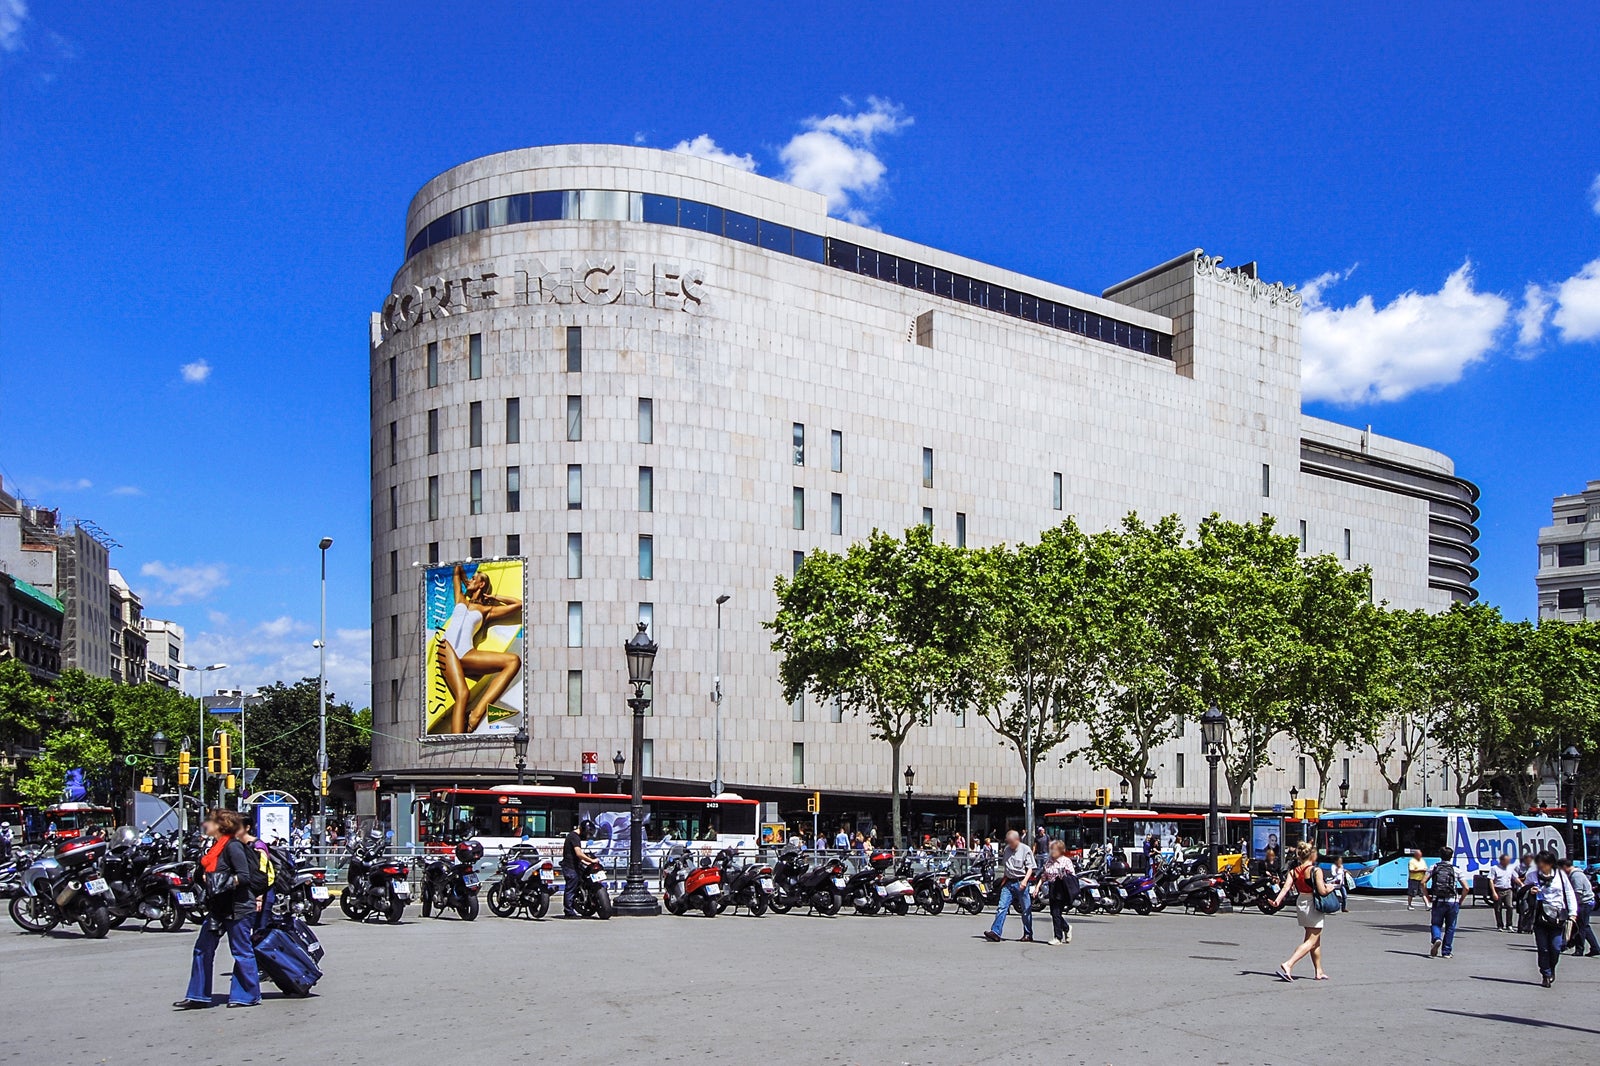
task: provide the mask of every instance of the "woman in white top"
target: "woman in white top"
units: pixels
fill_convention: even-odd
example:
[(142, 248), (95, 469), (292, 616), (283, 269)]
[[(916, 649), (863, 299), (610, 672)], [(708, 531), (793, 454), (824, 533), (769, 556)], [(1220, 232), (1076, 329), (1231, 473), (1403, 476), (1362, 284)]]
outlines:
[[(522, 610), (522, 600), (493, 594), (488, 576), (480, 572), (467, 581), (462, 564), (455, 565), (452, 581), (455, 603), (436, 648), (441, 672), (453, 700), (444, 715), (445, 726), (440, 733), (468, 734), (480, 724), (487, 709), (503, 695), (520, 670), (522, 660), (515, 653), (480, 650), (475, 646), (487, 626), (515, 616)], [(470, 692), (472, 679), (489, 678), (475, 693)]]
[(1527, 883), (1532, 886), (1533, 925), (1543, 988), (1553, 986), (1556, 967), (1565, 944), (1566, 934), (1578, 911), (1577, 896), (1572, 882), (1556, 865), (1556, 855), (1550, 851), (1541, 851), (1536, 857), (1536, 868)]

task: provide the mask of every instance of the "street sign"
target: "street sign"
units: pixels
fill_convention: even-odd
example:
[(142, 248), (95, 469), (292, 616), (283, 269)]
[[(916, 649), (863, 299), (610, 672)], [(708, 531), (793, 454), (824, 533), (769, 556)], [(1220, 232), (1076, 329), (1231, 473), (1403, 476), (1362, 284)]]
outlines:
[(598, 763), (598, 752), (586, 751), (582, 753), (582, 763), (586, 766), (593, 765)]
[(587, 783), (595, 783), (598, 778), (596, 773), (590, 772), (585, 772), (582, 776), (582, 780)]

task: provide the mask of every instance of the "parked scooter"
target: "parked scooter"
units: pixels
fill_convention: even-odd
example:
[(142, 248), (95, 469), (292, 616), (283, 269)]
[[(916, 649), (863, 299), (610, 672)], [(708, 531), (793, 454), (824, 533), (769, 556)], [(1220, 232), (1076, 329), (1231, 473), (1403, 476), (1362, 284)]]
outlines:
[(896, 867), (897, 876), (908, 881), (912, 889), (911, 902), (926, 914), (935, 915), (942, 913), (945, 905), (945, 896), (948, 874), (940, 870), (929, 868), (917, 873), (909, 856), (905, 856)]
[(1133, 874), (1123, 880), (1121, 886), (1124, 892), (1127, 906), (1140, 915), (1148, 915), (1165, 907), (1165, 903), (1158, 903), (1155, 873), (1147, 871), (1143, 874)]
[(108, 847), (103, 838), (80, 836), (65, 842), (51, 854), (38, 857), (22, 875), (23, 895), (12, 899), (9, 910), (14, 921), (26, 931), (45, 933), (64, 922), (76, 922), (85, 937), (92, 939), (104, 938), (112, 927), (110, 908), (112, 892), (108, 882), (99, 875), (98, 863)]
[(710, 856), (694, 857), (686, 847), (680, 845), (672, 850), (662, 868), (661, 881), (664, 905), (670, 914), (682, 915), (691, 910), (699, 910), (707, 918), (715, 917), (721, 909), (720, 903), (723, 890), (721, 870), (712, 861)]
[(373, 913), (380, 913), (389, 924), (398, 924), (410, 899), (408, 863), (387, 855), (388, 847), (381, 831), (374, 829), (365, 840), (353, 840), (348, 844), (349, 855), (346, 888), (339, 898), (341, 909), (350, 920), (361, 922)]
[(997, 906), (1002, 882), (996, 875), (997, 864), (995, 860), (986, 856), (973, 866), (967, 873), (947, 886), (947, 892), (950, 899), (964, 913), (972, 915), (980, 914), (986, 906)]
[(814, 865), (810, 864), (805, 854), (795, 849), (782, 853), (774, 867), (774, 887), (770, 903), (772, 909), (781, 914), (796, 906), (805, 906), (825, 916), (835, 916), (841, 908), (848, 879), (846, 866), (840, 857), (830, 857)]
[(431, 857), (424, 868), (421, 890), (422, 914), (424, 918), (434, 914), (442, 915), (446, 910), (454, 910), (464, 922), (475, 920), (479, 912), (478, 896), (480, 881), (474, 866), (483, 856), (482, 844), (474, 840), (457, 843), (453, 850), (454, 863), (442, 856)]
[(1187, 872), (1181, 867), (1175, 864), (1161, 871), (1157, 877), (1156, 885), (1157, 897), (1163, 906), (1177, 904), (1204, 914), (1216, 914), (1225, 898), (1224, 885), (1225, 875), (1213, 876), (1207, 872)]
[(321, 867), (297, 867), (295, 878), (287, 893), (279, 899), (286, 899), (287, 909), (309, 925), (319, 925), (322, 912), (331, 903), (331, 895), (326, 882), (326, 869)]
[(717, 852), (716, 862), (721, 874), (723, 888), (718, 903), (718, 911), (744, 906), (751, 915), (759, 917), (767, 913), (774, 884), (772, 867), (755, 862), (739, 863), (736, 850), (730, 847)]
[(556, 870), (553, 862), (542, 857), (536, 848), (519, 845), (508, 850), (502, 857), (497, 872), (498, 878), (488, 889), (487, 902), (491, 912), (500, 917), (512, 917), (519, 911), (526, 911), (530, 918), (543, 918), (548, 911), (551, 896), (557, 891)]
[(893, 874), (894, 857), (892, 851), (873, 852), (859, 870), (848, 878), (844, 894), (858, 914), (870, 916), (886, 911), (901, 916), (908, 914), (913, 891), (909, 882)]

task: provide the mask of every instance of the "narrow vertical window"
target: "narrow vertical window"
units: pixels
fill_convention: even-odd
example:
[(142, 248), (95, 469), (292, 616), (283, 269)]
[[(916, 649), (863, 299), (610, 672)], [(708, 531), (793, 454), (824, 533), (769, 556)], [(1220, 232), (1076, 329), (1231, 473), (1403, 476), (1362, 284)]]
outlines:
[(583, 494), (582, 465), (572, 464), (567, 466), (567, 506), (569, 510), (577, 510), (582, 508)]
[[(646, 777), (654, 776), (653, 743), (653, 738), (644, 738), (642, 742), (642, 753), (640, 763), (641, 776)], [(647, 715), (654, 712), (647, 711)]]
[(1342, 758), (1342, 782), (1349, 783), (1350, 779), (1351, 761), (1349, 758)]
[(1055, 471), (1052, 476), (1052, 508), (1059, 511), (1063, 509), (1064, 497), (1063, 474)]
[(792, 491), (792, 528), (803, 531), (805, 524), (804, 488), (796, 486)]
[(440, 555), (440, 549), (439, 542), (436, 541), (428, 543), (427, 550), (428, 565), (435, 566), (439, 563)]
[(581, 670), (567, 670), (567, 715), (572, 716), (581, 716), (583, 712), (583, 674)]
[(805, 698), (803, 690), (790, 704), (792, 722), (801, 723), (805, 722)]
[(1307, 760), (1303, 755), (1297, 758), (1297, 787), (1303, 790), (1307, 787), (1308, 783), (1307, 774)]
[(1270, 464), (1263, 463), (1261, 470), (1261, 495), (1265, 498), (1270, 498), (1271, 494), (1271, 469)]
[(955, 525), (956, 545), (959, 549), (966, 547), (966, 514), (958, 511), (955, 516)]
[(581, 602), (568, 602), (567, 609), (567, 646), (571, 648), (583, 648), (583, 606)]
[(388, 358), (388, 399), (392, 402), (397, 399), (398, 385), (398, 378), (397, 361), (395, 357)]
[(389, 554), (390, 595), (396, 595), (399, 591), (399, 581), (398, 552), (392, 549)]
[(805, 552), (796, 550), (792, 554), (792, 572), (797, 575), (804, 563), (805, 559)]
[(578, 395), (568, 395), (566, 406), (566, 440), (571, 441), (582, 441), (582, 397)]
[(792, 430), (793, 458), (793, 466), (805, 466), (805, 425), (794, 422)]
[(643, 512), (653, 512), (653, 467), (643, 466), (638, 469), (638, 511)]
[(510, 557), (517, 557), (521, 555), (521, 539), (519, 534), (509, 534), (506, 539), (506, 555)]
[(1304, 553), (1308, 551), (1308, 524), (1306, 520), (1299, 520), (1299, 547), (1301, 552)]
[(1175, 784), (1178, 789), (1184, 788), (1186, 784), (1185, 777), (1186, 762), (1184, 753), (1177, 753), (1175, 759)]
[(440, 446), (439, 410), (435, 408), (427, 411), (427, 426), (426, 430), (428, 455), (438, 454)]
[(520, 443), (520, 398), (506, 398), (505, 405), (505, 440), (507, 444)]
[(934, 525), (933, 509), (925, 506), (922, 510), (921, 524), (931, 530)]
[(428, 478), (427, 489), (427, 495), (428, 517), (430, 521), (439, 519), (440, 509), (440, 493), (439, 478), (436, 474)]
[(830, 470), (834, 472), (842, 472), (842, 431), (832, 430), (830, 434)]
[(398, 526), (398, 486), (391, 486), (389, 493), (389, 530), (395, 530)]
[(648, 397), (641, 397), (638, 401), (638, 442), (646, 444), (653, 443), (653, 399)]
[(520, 467), (508, 467), (506, 471), (506, 510), (513, 513), (520, 512)]
[(1352, 530), (1346, 527), (1343, 531), (1343, 556), (1345, 560), (1352, 560)]
[(922, 451), (922, 483), (925, 488), (934, 488), (934, 456), (933, 449), (925, 447)]
[(439, 383), (439, 359), (438, 342), (428, 342), (426, 349), (426, 382), (428, 388), (437, 387)]
[(469, 379), (477, 380), (482, 378), (482, 335), (475, 333), (469, 336)]
[(836, 724), (843, 722), (843, 707), (841, 698), (836, 697), (830, 702), (829, 711), (829, 721)]
[(469, 488), (470, 514), (479, 515), (483, 513), (483, 478), (481, 469), (474, 469), (469, 472)]
[(792, 746), (792, 784), (805, 784), (805, 759), (804, 744), (796, 741)]
[(398, 431), (397, 422), (391, 421), (389, 424), (389, 465), (393, 466), (397, 463), (398, 445)]
[(639, 602), (638, 607), (637, 621), (645, 626), (647, 635), (654, 639), (653, 602)]
[(399, 615), (389, 615), (389, 634), (390, 658), (399, 658), (401, 653), (400, 646)]
[(842, 494), (833, 492), (830, 496), (830, 534), (837, 535), (842, 535)]
[(474, 401), (469, 404), (469, 447), (481, 447), (483, 443), (483, 411), (481, 401)]
[(638, 539), (638, 577), (642, 580), (653, 580), (653, 537), (649, 535), (640, 535)]
[(583, 575), (583, 553), (582, 534), (577, 532), (568, 532), (567, 537), (567, 578), (572, 579), (581, 579)]
[(570, 373), (581, 372), (583, 355), (582, 332), (580, 327), (567, 327), (565, 334), (566, 350), (566, 370)]
[(483, 539), (480, 535), (469, 538), (469, 547), (468, 552), (469, 558), (474, 559), (482, 558), (483, 554)]
[(400, 722), (400, 709), (401, 687), (399, 678), (391, 678), (390, 683), (390, 723), (396, 723)]

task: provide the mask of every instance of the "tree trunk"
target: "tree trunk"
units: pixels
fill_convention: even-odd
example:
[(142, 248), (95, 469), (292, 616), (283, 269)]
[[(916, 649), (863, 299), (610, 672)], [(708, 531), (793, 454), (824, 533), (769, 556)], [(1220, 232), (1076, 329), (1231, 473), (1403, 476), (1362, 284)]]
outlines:
[(903, 738), (890, 741), (892, 756), (891, 787), (891, 834), (890, 848), (897, 848), (901, 846), (901, 836), (902, 816), (900, 803), (901, 797), (899, 790), (901, 748), (903, 743)]
[(1328, 776), (1332, 760), (1331, 754), (1326, 762), (1319, 760), (1316, 756), (1312, 756), (1313, 764), (1318, 774), (1319, 788), (1317, 799), (1317, 804), (1319, 811), (1324, 807), (1328, 782)]

